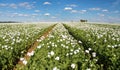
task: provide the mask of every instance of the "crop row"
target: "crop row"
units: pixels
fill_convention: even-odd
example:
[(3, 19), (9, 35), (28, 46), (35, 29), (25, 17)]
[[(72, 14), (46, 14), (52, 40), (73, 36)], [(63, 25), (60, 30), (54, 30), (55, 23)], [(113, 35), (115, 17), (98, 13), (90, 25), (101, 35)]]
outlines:
[[(84, 48), (90, 55), (90, 60), (88, 61), (93, 61), (93, 58), (91, 53), (96, 52), (97, 63), (96, 61), (95, 66), (96, 67), (98, 68), (94, 70), (100, 69), (105, 70), (119, 70), (120, 68), (119, 64), (120, 66), (120, 26), (116, 25), (117, 26), (113, 25), (105, 25), (89, 24), (84, 24), (78, 23), (80, 24), (64, 24), (64, 25), (68, 30), (69, 32), (75, 39), (83, 41), (82, 42), (82, 44)], [(91, 67), (91, 63), (89, 66)], [(90, 49), (92, 50), (89, 50)]]
[[(120, 26), (118, 25), (114, 25), (90, 24), (77, 23), (73, 24), (57, 24), (49, 33), (45, 34), (47, 37), (44, 36), (43, 33), (49, 30), (50, 23), (49, 25), (43, 25), (39, 24), (35, 25), (36, 24), (12, 25), (1, 25), (0, 30), (1, 35), (0, 36), (0, 61), (1, 61), (0, 65), (2, 70), (8, 69), (12, 69), (16, 63), (16, 61), (20, 60), (24, 65), (25, 66), (17, 65), (16, 66), (16, 70), (119, 70), (120, 68), (120, 55), (119, 57), (120, 53)], [(32, 43), (34, 43), (34, 41), (40, 42), (39, 43), (39, 45), (35, 48), (37, 49), (30, 51), (32, 52), (27, 52), (27, 49), (30, 48)], [(25, 58), (24, 59), (25, 52), (29, 57), (30, 55), (30, 59), (29, 60)], [(40, 36), (42, 35), (41, 39), (37, 37), (41, 37)], [(7, 40), (8, 38), (8, 42)], [(14, 40), (15, 38), (15, 42)], [(6, 46), (7, 44), (7, 48)]]
[(19, 61), (20, 57), (24, 56), (24, 55), (27, 51), (27, 49), (31, 47), (32, 43), (34, 43), (35, 40), (39, 37), (47, 30), (50, 25), (53, 25), (51, 24), (0, 24), (0, 70), (2, 70), (9, 69), (9, 70), (13, 69), (13, 68), (17, 63)]
[(91, 63), (94, 65), (94, 62), (96, 62), (97, 59), (94, 57), (96, 57), (95, 52), (93, 53), (94, 61), (89, 62), (88, 63), (89, 58), (89, 54), (88, 56), (87, 51), (84, 51), (84, 49), (81, 44), (83, 43), (80, 40), (78, 41), (74, 39), (64, 27), (62, 24), (57, 24), (50, 33), (46, 39), (42, 40), (35, 51), (32, 52), (34, 52), (32, 56), (28, 62), (27, 60), (21, 57), (23, 60), (23, 61), (27, 61), (24, 67), (18, 66), (18, 69), (27, 70), (72, 70), (77, 69), (75, 70), (83, 69), (83, 70), (87, 69), (89, 70), (89, 68), (88, 64)]

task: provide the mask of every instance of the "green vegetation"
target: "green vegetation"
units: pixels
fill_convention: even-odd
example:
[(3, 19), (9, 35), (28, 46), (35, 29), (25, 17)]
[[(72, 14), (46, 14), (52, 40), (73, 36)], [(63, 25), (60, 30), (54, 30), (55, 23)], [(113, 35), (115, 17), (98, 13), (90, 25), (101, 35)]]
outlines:
[[(51, 24), (1, 24), (0, 27), (0, 66), (1, 70), (5, 70), (9, 69), (10, 70), (14, 68), (16, 66), (16, 69), (17, 70), (119, 70), (120, 68), (120, 26), (118, 25), (98, 24), (78, 23), (72, 24), (74, 23), (70, 23), (68, 24), (59, 24), (55, 25)], [(35, 50), (30, 51), (32, 52), (27, 52), (27, 51), (35, 41), (39, 42)], [(17, 65), (16, 65), (18, 61), (21, 60), (24, 65), (25, 66)], [(30, 57), (29, 61), (28, 59), (24, 58), (26, 52)], [(44, 33), (48, 31), (51, 31), (45, 34)], [(52, 28), (52, 30), (49, 29)], [(47, 37), (44, 36), (46, 35)]]

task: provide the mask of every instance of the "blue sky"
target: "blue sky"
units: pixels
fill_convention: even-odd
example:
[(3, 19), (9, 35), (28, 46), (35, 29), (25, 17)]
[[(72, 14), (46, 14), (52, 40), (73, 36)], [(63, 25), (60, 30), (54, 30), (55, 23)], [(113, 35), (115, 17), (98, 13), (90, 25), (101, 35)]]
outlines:
[(120, 22), (120, 0), (0, 0), (0, 21), (18, 21), (25, 22), (23, 21), (32, 22), (39, 22), (37, 21), (44, 22), (51, 22), (58, 21), (56, 22), (63, 21), (79, 21), (81, 19), (87, 19), (88, 21), (99, 22)]

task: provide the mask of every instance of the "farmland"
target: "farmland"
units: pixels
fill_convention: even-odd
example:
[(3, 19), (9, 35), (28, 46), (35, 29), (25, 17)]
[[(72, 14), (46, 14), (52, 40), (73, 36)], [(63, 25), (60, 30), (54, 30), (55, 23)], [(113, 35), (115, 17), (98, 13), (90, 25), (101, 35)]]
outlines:
[(0, 24), (0, 70), (49, 70), (119, 70), (120, 68), (120, 25), (100, 24), (81, 23), (77, 22), (78, 23), (66, 23), (60, 24), (62, 23), (49, 24), (51, 23), (37, 24)]

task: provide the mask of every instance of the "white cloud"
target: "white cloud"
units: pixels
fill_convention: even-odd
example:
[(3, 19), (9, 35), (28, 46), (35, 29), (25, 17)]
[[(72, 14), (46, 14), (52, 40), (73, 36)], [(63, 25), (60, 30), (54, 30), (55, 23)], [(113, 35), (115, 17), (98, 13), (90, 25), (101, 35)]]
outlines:
[(120, 18), (118, 17), (109, 16), (109, 18), (108, 16), (109, 22), (115, 22), (119, 23), (120, 22)]
[(9, 17), (10, 16), (11, 17), (15, 17), (19, 15), (19, 13), (10, 13)]
[(5, 7), (9, 4), (0, 3), (0, 7)]
[(104, 12), (108, 12), (108, 10), (106, 9), (101, 10)]
[(47, 16), (50, 16), (50, 13), (46, 13), (43, 15)]
[(71, 4), (66, 6), (73, 7), (77, 7), (77, 5), (75, 4)]
[(19, 6), (27, 9), (32, 9), (33, 8), (33, 4), (29, 4), (29, 2), (22, 2), (24, 3), (19, 3)]
[(19, 13), (11, 13), (10, 16), (13, 17), (17, 17), (15, 16), (22, 17), (26, 17), (31, 16), (29, 14), (25, 14)]
[(34, 18), (40, 15), (38, 14), (34, 14), (36, 13), (30, 15)]
[(13, 3), (8, 6), (15, 9), (17, 8), (17, 5)]
[(14, 3), (9, 4), (5, 3), (7, 4), (2, 3), (1, 2), (0, 7), (8, 7), (16, 9), (19, 8), (23, 7), (21, 8), (32, 9), (34, 7), (32, 3), (31, 5), (29, 2), (24, 2), (16, 4)]
[(87, 10), (71, 10), (71, 13), (78, 13), (83, 14), (87, 12)]
[(104, 14), (100, 14), (100, 16), (106, 16)]
[(71, 13), (77, 13), (79, 11), (75, 10), (71, 10)]
[(36, 13), (37, 11), (37, 13), (41, 11), (39, 10), (35, 10)]
[(72, 8), (70, 7), (65, 7), (64, 10), (72, 10)]
[(54, 16), (50, 17), (54, 19), (56, 18), (58, 18)]
[(35, 17), (40, 15), (41, 14), (32, 13), (34, 14), (29, 14), (17, 13), (9, 13), (9, 16), (14, 17)]
[(38, 14), (32, 14), (32, 16), (38, 16)]
[(5, 13), (5, 16), (12, 17), (24, 17), (24, 14), (16, 13)]
[(26, 14), (18, 14), (18, 16), (22, 17), (26, 17), (30, 15)]
[(18, 15), (18, 13), (13, 13), (14, 15)]
[(89, 8), (89, 10), (97, 11), (101, 9), (99, 8)]
[(83, 14), (87, 12), (87, 10), (81, 10), (79, 13)]
[(106, 15), (98, 13), (97, 13), (99, 16), (104, 17)]
[(45, 2), (42, 4), (46, 5), (50, 5), (52, 3), (48, 2)]

